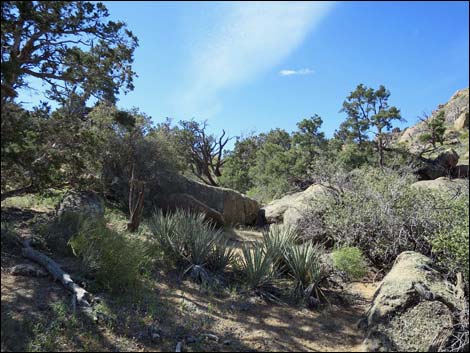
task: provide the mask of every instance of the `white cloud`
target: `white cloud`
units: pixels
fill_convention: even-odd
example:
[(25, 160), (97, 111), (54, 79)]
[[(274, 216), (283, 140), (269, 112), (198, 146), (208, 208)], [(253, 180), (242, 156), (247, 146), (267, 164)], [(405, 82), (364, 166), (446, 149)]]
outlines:
[[(216, 21), (210, 30), (206, 30), (201, 40), (196, 40), (192, 45), (184, 90), (184, 94), (178, 96), (178, 106), (188, 112), (196, 115), (200, 112), (216, 111), (221, 109), (219, 98), (221, 93), (225, 90), (250, 81), (279, 64), (298, 47), (332, 7), (332, 2), (277, 2), (244, 2), (226, 3), (214, 5), (216, 13)], [(300, 70), (295, 74), (305, 74), (312, 73), (309, 69)]]
[(313, 72), (315, 71), (307, 68), (303, 69), (295, 70), (289, 69), (285, 69), (280, 71), (279, 74), (282, 76), (301, 75), (307, 75), (315, 73)]

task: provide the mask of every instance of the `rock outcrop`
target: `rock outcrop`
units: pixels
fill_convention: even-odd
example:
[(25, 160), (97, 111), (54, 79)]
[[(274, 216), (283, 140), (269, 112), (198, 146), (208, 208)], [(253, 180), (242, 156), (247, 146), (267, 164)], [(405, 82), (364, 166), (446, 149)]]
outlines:
[(451, 335), (454, 322), (453, 315), (460, 304), (457, 298), (451, 290), (452, 286), (443, 279), (440, 273), (433, 268), (433, 263), (431, 259), (419, 253), (408, 251), (398, 256), (391, 271), (385, 276), (374, 296), (374, 300), (365, 320), (366, 337), (363, 343), (363, 351), (424, 351), (435, 351), (438, 338), (444, 340)]
[(302, 218), (304, 212), (310, 205), (311, 201), (320, 195), (328, 193), (328, 189), (324, 186), (320, 185), (313, 185), (301, 192), (294, 193), (273, 201), (261, 209), (261, 215), (265, 224), (282, 223), (292, 225), (296, 225), (298, 221)]
[[(448, 138), (454, 135), (458, 136), (461, 130), (469, 128), (469, 87), (456, 92), (446, 104), (439, 105), (437, 109), (433, 111), (429, 119), (432, 119), (438, 115), (443, 116), (446, 129), (446, 136)], [(405, 129), (401, 135), (396, 140), (397, 143), (405, 144), (408, 150), (412, 153), (418, 153), (424, 149), (423, 143), (420, 140), (420, 136), (427, 131), (426, 123), (421, 121), (414, 125)], [(468, 141), (462, 145), (462, 149), (466, 148), (468, 151)]]
[(436, 159), (430, 160), (423, 160), (423, 167), (419, 168), (416, 172), (420, 179), (425, 180), (432, 180), (437, 178), (451, 175), (454, 169), (457, 165), (459, 160), (459, 156), (454, 149), (448, 149), (439, 154)]

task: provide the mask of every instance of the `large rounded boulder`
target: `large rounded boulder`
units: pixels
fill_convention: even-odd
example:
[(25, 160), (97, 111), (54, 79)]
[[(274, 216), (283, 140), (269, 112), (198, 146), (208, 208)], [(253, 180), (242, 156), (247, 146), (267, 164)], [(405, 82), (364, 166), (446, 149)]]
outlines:
[(384, 278), (376, 292), (370, 309), (364, 322), (366, 329), (366, 337), (363, 343), (363, 350), (368, 352), (387, 351), (436, 351), (438, 345), (451, 336), (454, 323), (455, 312), (461, 305), (452, 290), (453, 286), (445, 280), (435, 268), (431, 259), (419, 253), (408, 251), (399, 255), (396, 259), (392, 269)]
[(89, 191), (68, 191), (64, 196), (57, 206), (56, 209), (56, 214), (60, 220), (65, 214), (72, 213), (79, 215), (83, 217), (94, 217), (99, 218), (104, 216), (105, 207), (102, 198), (97, 194), (93, 192)]
[(254, 225), (257, 221), (258, 214), (260, 206), (258, 202), (234, 190), (220, 187), (210, 186), (188, 178), (176, 173), (165, 173), (161, 172), (159, 175), (158, 185), (155, 189), (155, 193), (150, 195), (149, 198), (156, 207), (166, 210), (173, 210), (177, 208), (186, 209), (192, 211), (205, 213), (207, 217), (219, 225)]
[(263, 223), (269, 224), (276, 223), (282, 223), (288, 225), (296, 225), (303, 216), (305, 212), (310, 206), (312, 201), (321, 195), (328, 194), (328, 189), (324, 186), (315, 184), (301, 192), (299, 192), (287, 195), (279, 199), (273, 201), (261, 209), (261, 215), (263, 219)]
[(468, 180), (462, 179), (452, 179), (445, 177), (441, 177), (433, 180), (424, 180), (413, 183), (411, 186), (423, 190), (432, 190), (445, 192), (453, 194), (458, 194), (463, 188), (468, 187)]
[(435, 159), (429, 160), (423, 160), (423, 166), (417, 170), (416, 174), (423, 180), (432, 180), (441, 177), (452, 175), (452, 171), (454, 170), (457, 165), (459, 160), (459, 156), (457, 152), (453, 149), (449, 149), (440, 153)]

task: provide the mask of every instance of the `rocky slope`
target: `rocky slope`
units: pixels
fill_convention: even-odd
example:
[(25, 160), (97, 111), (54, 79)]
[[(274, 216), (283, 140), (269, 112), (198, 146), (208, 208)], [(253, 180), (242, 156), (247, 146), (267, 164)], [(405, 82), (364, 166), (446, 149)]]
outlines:
[[(468, 152), (469, 144), (468, 140), (469, 118), (469, 87), (458, 91), (453, 95), (447, 103), (439, 105), (432, 113), (428, 119), (432, 119), (441, 114), (444, 118), (446, 128), (444, 146), (439, 146), (438, 150), (451, 147), (456, 150), (460, 157), (459, 164), (468, 164)], [(394, 143), (401, 145), (413, 153), (418, 153), (430, 147), (424, 144), (420, 141), (420, 137), (426, 130), (426, 126), (425, 122), (420, 122), (406, 129), (400, 134), (394, 136)], [(430, 157), (437, 152), (433, 151), (428, 157)]]

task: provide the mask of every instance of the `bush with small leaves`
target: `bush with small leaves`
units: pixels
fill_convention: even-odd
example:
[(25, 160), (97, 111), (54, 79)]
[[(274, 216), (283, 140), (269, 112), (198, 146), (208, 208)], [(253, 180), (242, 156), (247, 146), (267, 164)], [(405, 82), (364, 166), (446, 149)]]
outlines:
[(130, 291), (136, 288), (140, 275), (141, 268), (145, 266), (145, 258), (142, 243), (138, 240), (112, 230), (107, 227), (103, 220), (91, 219), (83, 222), (77, 235), (72, 238), (69, 243), (75, 255), (80, 258), (84, 269), (88, 275), (94, 277), (98, 286), (104, 289), (114, 292)]
[(333, 251), (332, 256), (334, 266), (339, 270), (343, 272), (352, 280), (358, 280), (362, 278), (367, 272), (367, 265), (363, 257), (362, 252), (359, 248), (355, 247), (345, 247)]

